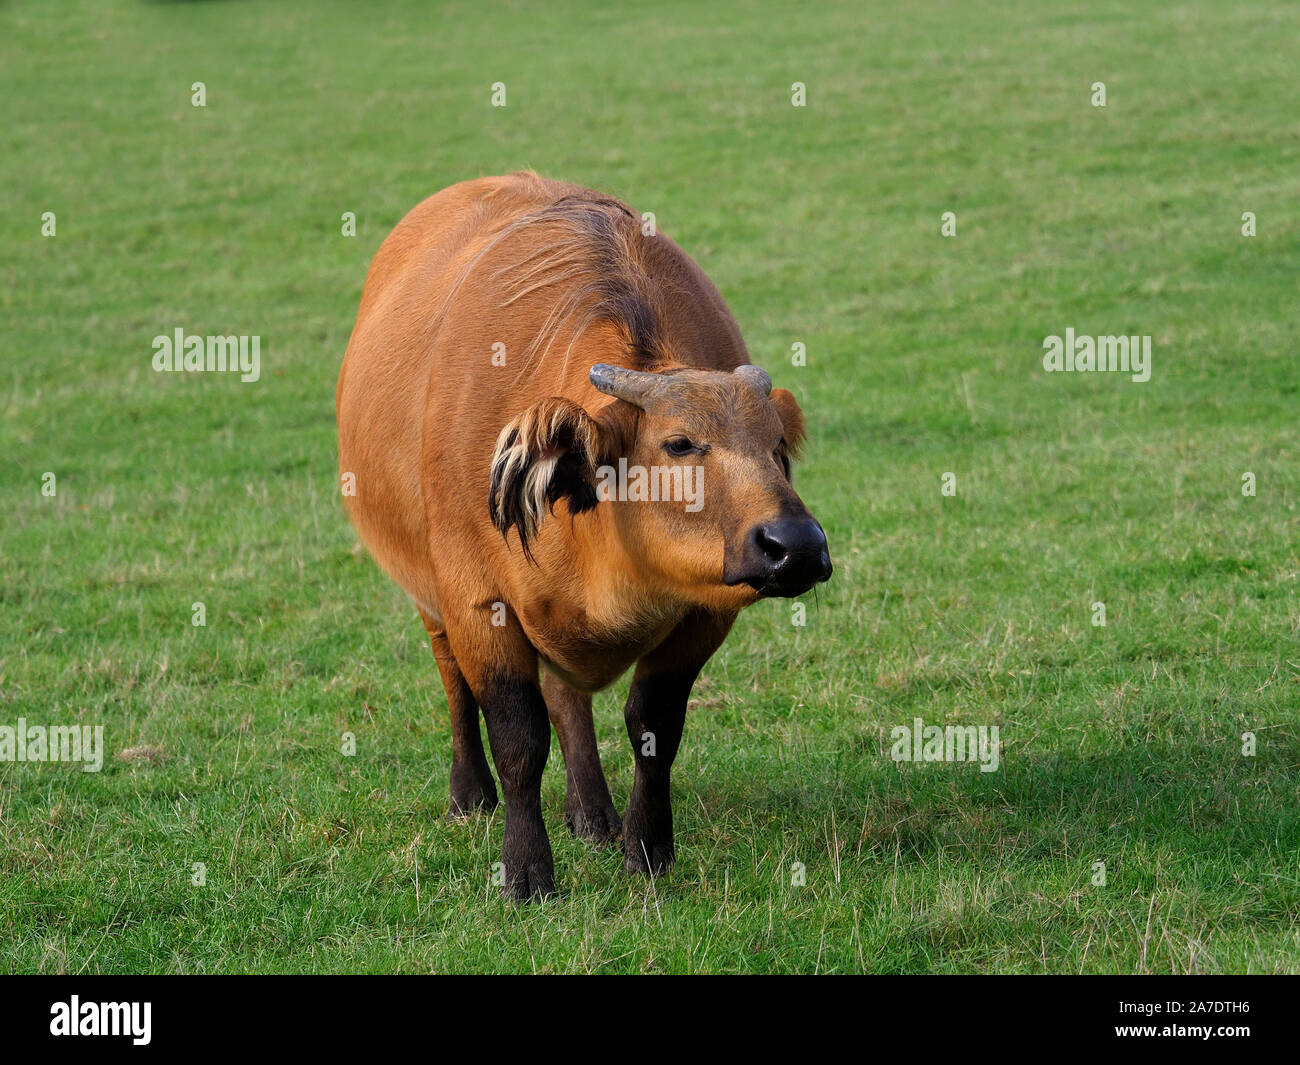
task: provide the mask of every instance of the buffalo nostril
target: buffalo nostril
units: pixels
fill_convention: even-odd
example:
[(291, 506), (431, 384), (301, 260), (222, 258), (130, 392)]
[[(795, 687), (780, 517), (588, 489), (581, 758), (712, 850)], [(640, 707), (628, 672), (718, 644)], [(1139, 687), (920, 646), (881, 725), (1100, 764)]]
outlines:
[(787, 519), (768, 523), (757, 527), (751, 535), (760, 559), (775, 572), (803, 573), (808, 572), (824, 572), (829, 563), (825, 536), (816, 521)]
[(831, 564), (825, 534), (816, 521), (809, 518), (786, 518), (767, 522), (751, 528), (746, 537), (744, 548), (743, 576), (739, 578), (765, 594), (796, 595), (829, 578), (831, 574)]
[(778, 565), (787, 558), (789, 551), (774, 527), (760, 526), (755, 531), (755, 540), (761, 554), (774, 565)]

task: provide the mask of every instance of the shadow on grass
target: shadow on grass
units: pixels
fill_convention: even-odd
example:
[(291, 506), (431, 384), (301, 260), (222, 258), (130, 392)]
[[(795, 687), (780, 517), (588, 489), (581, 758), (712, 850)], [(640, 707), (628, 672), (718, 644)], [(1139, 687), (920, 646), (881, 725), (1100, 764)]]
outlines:
[(922, 860), (957, 851), (973, 857), (1030, 860), (1096, 854), (1098, 858), (1138, 845), (1221, 858), (1228, 846), (1238, 861), (1300, 848), (1300, 825), (1291, 773), (1300, 753), (1285, 746), (1247, 758), (1237, 748), (1160, 742), (1126, 746), (1112, 753), (1008, 755), (996, 772), (983, 773), (976, 764), (896, 764), (875, 754), (855, 764), (833, 756), (788, 766), (781, 775), (732, 774), (722, 779), (679, 781), (674, 790), (675, 807), (689, 812), (693, 834), (714, 825), (727, 834), (739, 825), (760, 827), (770, 819), (789, 831), (824, 833), (833, 816), (842, 854), (895, 853)]

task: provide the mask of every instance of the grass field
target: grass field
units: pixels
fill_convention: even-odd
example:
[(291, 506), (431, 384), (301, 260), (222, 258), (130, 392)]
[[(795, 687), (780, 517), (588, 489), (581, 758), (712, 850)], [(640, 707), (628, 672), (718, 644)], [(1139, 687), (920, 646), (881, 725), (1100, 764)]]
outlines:
[[(615, 14), (580, 4), (118, 3), (0, 7), (4, 148), (0, 189), (0, 722), (103, 724), (107, 756), (99, 774), (66, 764), (0, 762), (0, 971), (1300, 972), (1300, 418), (1300, 217), (1299, 9), (1279, 3), (1138, 3), (972, 5), (925, 0), (878, 6), (658, 3)], [(796, 627), (785, 600), (751, 608), (701, 678), (673, 779), (679, 865), (658, 882), (624, 876), (620, 853), (590, 849), (563, 830), (563, 763), (554, 744), (543, 792), (561, 895), (543, 906), (509, 906), (490, 883), (504, 815), (445, 821), (450, 741), (443, 694), (417, 613), (360, 549), (336, 493), (334, 387), (370, 256), (416, 201), (457, 180), (526, 167), (622, 196), (696, 256), (732, 305), (755, 360), (801, 399), (812, 437), (797, 485), (826, 528), (837, 570)], [(153, 373), (151, 339), (175, 330), (261, 336), (261, 378)], [(914, 720), (1000, 727), (1001, 767), (892, 761), (890, 730)], [(1043, 338), (1065, 332), (1152, 336), (1152, 377), (1043, 372)], [(632, 784), (619, 685), (596, 701), (603, 759), (620, 808)]]

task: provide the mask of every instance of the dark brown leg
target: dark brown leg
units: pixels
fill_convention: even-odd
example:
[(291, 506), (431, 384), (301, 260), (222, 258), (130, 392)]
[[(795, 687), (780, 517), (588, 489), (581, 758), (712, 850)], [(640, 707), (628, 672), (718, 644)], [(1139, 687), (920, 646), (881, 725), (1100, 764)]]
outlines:
[(541, 782), (550, 747), (548, 712), (538, 682), (538, 656), (516, 623), (501, 627), (485, 623), (481, 617), (472, 615), (455, 620), (447, 619), (448, 638), (462, 675), (483, 713), (489, 741), (506, 808), (500, 873), (503, 895), (518, 902), (544, 898), (554, 893), (553, 858), (541, 810)]
[(611, 843), (621, 832), (621, 821), (613, 805), (599, 757), (591, 709), (591, 695), (574, 690), (557, 677), (543, 670), (542, 689), (551, 723), (560, 741), (566, 768), (566, 790), (565, 819), (570, 830), (577, 836), (599, 844)]
[(504, 895), (520, 902), (544, 898), (555, 892), (552, 854), (541, 811), (541, 780), (549, 752), (550, 734), (545, 703), (535, 679), (513, 671), (495, 669), (475, 686), (483, 711), (492, 752), (505, 797), (506, 815), (502, 855)]
[(450, 775), (450, 817), (463, 817), (477, 809), (492, 810), (498, 805), (497, 789), (484, 754), (480, 732), (478, 706), (450, 648), (445, 631), (437, 620), (421, 611), (421, 616), (427, 629), (448, 702), (453, 744), (452, 763)]
[(690, 689), (704, 664), (722, 642), (736, 617), (698, 612), (687, 617), (659, 648), (638, 662), (625, 710), (625, 721), (635, 760), (634, 784), (624, 824), (624, 851), (626, 871), (659, 875), (668, 869), (676, 858), (670, 797), (670, 771), (680, 744)]

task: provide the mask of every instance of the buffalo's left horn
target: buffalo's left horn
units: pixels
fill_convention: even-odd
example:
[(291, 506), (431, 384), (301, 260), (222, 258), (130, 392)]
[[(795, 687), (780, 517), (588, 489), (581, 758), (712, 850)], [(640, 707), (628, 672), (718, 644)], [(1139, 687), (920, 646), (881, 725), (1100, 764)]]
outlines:
[(749, 383), (764, 396), (770, 396), (772, 389), (772, 381), (767, 372), (757, 366), (746, 364), (735, 368), (734, 373)]
[(664, 375), (624, 368), (607, 364), (595, 364), (589, 372), (589, 381), (599, 391), (623, 400), (643, 409), (660, 396), (669, 382)]

